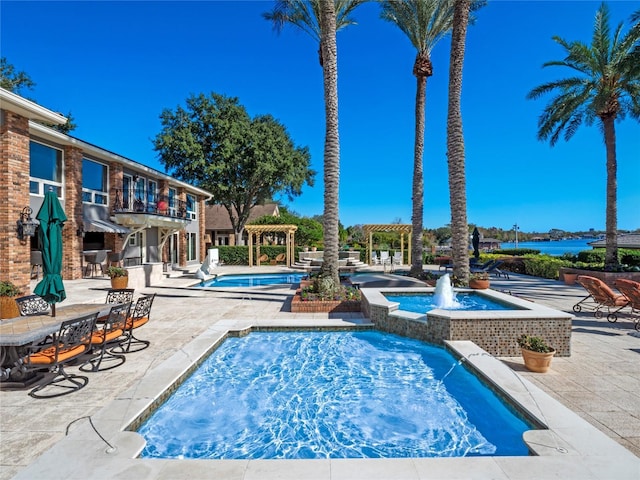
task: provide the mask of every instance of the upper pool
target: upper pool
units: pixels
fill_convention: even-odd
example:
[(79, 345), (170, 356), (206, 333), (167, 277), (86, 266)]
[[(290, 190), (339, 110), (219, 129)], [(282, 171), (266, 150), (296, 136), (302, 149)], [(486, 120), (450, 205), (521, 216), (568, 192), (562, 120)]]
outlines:
[(302, 278), (306, 277), (307, 273), (262, 273), (260, 274), (240, 274), (220, 275), (213, 279), (204, 282), (194, 286), (199, 288), (210, 287), (247, 287), (282, 284), (294, 284), (299, 283)]

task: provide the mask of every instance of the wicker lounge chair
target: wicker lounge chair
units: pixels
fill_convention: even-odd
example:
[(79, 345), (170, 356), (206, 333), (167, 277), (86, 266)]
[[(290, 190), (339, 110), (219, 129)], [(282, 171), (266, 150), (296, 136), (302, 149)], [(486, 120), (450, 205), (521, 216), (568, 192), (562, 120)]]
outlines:
[(602, 309), (607, 308), (607, 320), (614, 323), (617, 319), (617, 314), (620, 310), (628, 305), (629, 301), (625, 295), (617, 294), (604, 282), (598, 278), (584, 275), (579, 275), (576, 281), (585, 288), (589, 294), (572, 307), (574, 312), (580, 312), (584, 308), (594, 310), (594, 317), (599, 318), (603, 317)]
[(634, 326), (636, 330), (640, 331), (640, 282), (624, 279), (617, 279), (614, 284), (619, 291), (627, 298), (629, 302), (628, 304), (631, 308), (631, 313), (633, 316)]

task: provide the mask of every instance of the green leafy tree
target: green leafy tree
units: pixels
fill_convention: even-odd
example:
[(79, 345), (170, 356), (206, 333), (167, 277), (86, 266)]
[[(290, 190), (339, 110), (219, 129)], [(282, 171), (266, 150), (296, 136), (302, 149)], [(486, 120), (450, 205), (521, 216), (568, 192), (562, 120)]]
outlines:
[(571, 69), (572, 76), (543, 84), (535, 88), (526, 96), (530, 99), (537, 99), (546, 94), (555, 94), (541, 114), (538, 124), (538, 139), (548, 140), (553, 147), (562, 135), (567, 142), (583, 122), (589, 126), (598, 121), (603, 133), (606, 152), (606, 246), (605, 269), (615, 269), (619, 266), (617, 239), (617, 167), (615, 122), (624, 119), (627, 114), (637, 121), (640, 117), (640, 12), (635, 13), (631, 20), (637, 23), (624, 35), (622, 21), (612, 33), (609, 24), (609, 10), (604, 2), (596, 14), (591, 46), (579, 41), (568, 42), (557, 35), (552, 39), (567, 51), (564, 60), (546, 62), (542, 67), (559, 66)]
[(0, 87), (1, 87), (14, 93), (19, 94), (22, 89), (32, 90), (35, 85), (28, 74), (22, 71), (17, 72), (14, 66), (8, 63), (7, 57), (0, 57)]
[(285, 127), (270, 115), (261, 115), (251, 118), (237, 99), (213, 93), (209, 97), (202, 94), (187, 98), (185, 109), (179, 105), (174, 111), (165, 108), (160, 117), (163, 128), (153, 141), (155, 150), (159, 152), (161, 162), (176, 178), (193, 183), (212, 193), (215, 202), (223, 205), (228, 212), (236, 237), (240, 239), (251, 209), (256, 205), (262, 204), (280, 194), (286, 194), (289, 199), (299, 195), (304, 184), (313, 185), (314, 171), (310, 169), (310, 155), (307, 147), (296, 147), (289, 136)]

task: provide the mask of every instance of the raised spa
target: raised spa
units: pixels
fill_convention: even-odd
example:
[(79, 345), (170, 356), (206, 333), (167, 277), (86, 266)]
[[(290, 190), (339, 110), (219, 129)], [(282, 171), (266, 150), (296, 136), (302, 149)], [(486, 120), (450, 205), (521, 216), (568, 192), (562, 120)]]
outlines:
[[(497, 356), (520, 356), (520, 348), (517, 343), (517, 338), (522, 334), (541, 336), (556, 349), (556, 356), (570, 356), (572, 314), (563, 312), (514, 296), (492, 290), (448, 289), (445, 302), (432, 309), (425, 308), (412, 311), (402, 308), (402, 303), (397, 296), (421, 296), (425, 298), (437, 297), (438, 289), (431, 287), (421, 288), (361, 288), (363, 312), (380, 330), (422, 340), (436, 344), (442, 344), (446, 340), (470, 340), (491, 354)], [(451, 303), (465, 295), (480, 298), (488, 304), (500, 304), (500, 309), (487, 308), (472, 310), (451, 308)]]

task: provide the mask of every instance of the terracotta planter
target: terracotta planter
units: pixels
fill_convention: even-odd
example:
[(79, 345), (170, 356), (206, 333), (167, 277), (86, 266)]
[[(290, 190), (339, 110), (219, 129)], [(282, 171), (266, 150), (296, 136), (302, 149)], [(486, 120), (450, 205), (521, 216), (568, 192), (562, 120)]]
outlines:
[(128, 284), (128, 276), (122, 276), (120, 277), (112, 277), (111, 280), (111, 285), (113, 289), (122, 289), (127, 288)]
[(571, 285), (575, 284), (578, 274), (576, 273), (564, 273), (563, 278), (564, 276), (564, 283), (567, 285)]
[(470, 279), (469, 282), (469, 287), (473, 289), (488, 289), (490, 285), (490, 281), (487, 279), (488, 280), (478, 279)]
[(14, 318), (20, 316), (20, 312), (17, 304), (14, 297), (0, 296), (0, 319)]
[(540, 373), (545, 373), (549, 370), (553, 356), (555, 355), (556, 351), (554, 350), (548, 353), (544, 353), (536, 352), (522, 348), (521, 350), (525, 365), (527, 369), (533, 372)]

